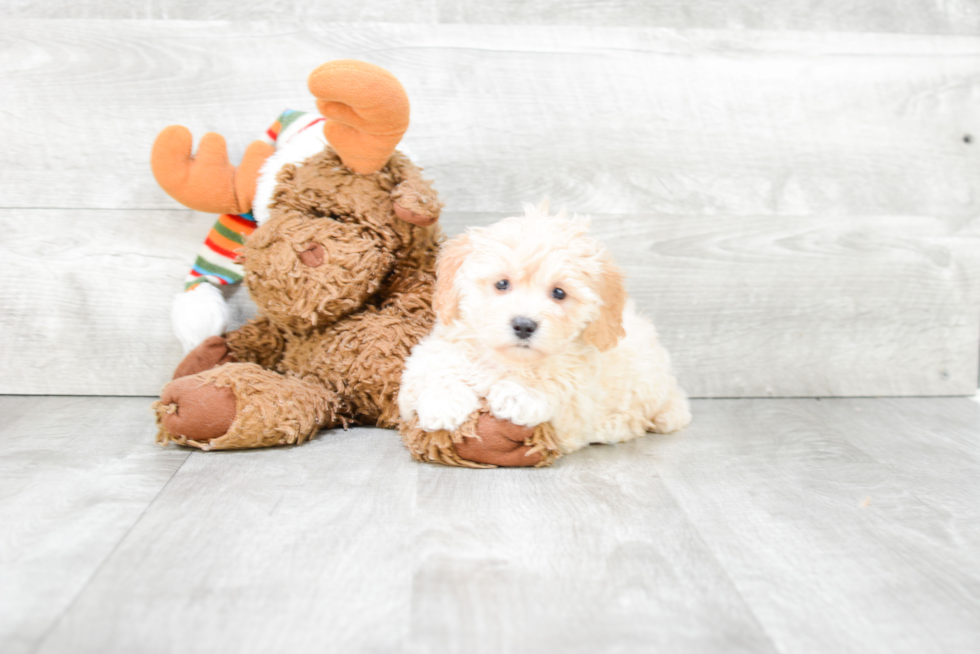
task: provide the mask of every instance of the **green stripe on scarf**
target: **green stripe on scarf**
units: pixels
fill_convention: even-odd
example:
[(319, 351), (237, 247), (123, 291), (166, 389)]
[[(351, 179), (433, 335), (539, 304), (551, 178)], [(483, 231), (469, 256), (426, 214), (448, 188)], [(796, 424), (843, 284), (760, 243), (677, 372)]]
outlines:
[(219, 222), (214, 223), (213, 229), (226, 238), (236, 243), (243, 245), (244, 243), (244, 238), (242, 234), (228, 228)]
[(195, 268), (198, 268), (205, 273), (209, 273), (226, 278), (233, 283), (241, 280), (242, 276), (237, 273), (214, 264), (206, 260), (202, 257), (198, 256), (195, 263)]

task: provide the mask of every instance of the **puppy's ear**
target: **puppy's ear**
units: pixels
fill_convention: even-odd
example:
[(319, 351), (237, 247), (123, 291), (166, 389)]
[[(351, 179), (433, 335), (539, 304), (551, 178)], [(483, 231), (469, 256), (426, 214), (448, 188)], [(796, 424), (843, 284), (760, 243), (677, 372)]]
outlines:
[(586, 327), (583, 333), (585, 341), (595, 346), (601, 351), (611, 350), (626, 333), (622, 325), (622, 316), (627, 296), (623, 283), (623, 275), (607, 255), (603, 261), (601, 271), (596, 289), (602, 303), (598, 318)]
[(444, 324), (450, 324), (458, 315), (459, 291), (456, 278), (465, 258), (471, 253), (471, 243), (468, 235), (461, 235), (445, 243), (439, 253), (436, 265), (436, 282), (432, 301), (433, 309)]

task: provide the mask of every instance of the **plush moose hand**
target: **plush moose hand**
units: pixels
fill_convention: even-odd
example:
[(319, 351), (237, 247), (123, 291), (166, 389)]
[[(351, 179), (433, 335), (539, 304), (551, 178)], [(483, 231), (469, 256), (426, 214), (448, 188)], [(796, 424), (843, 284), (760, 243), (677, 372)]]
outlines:
[(394, 203), (394, 211), (399, 218), (413, 224), (424, 227), (435, 223), (438, 219), (443, 205), (439, 200), (429, 181), (423, 179), (419, 176), (415, 176), (397, 185), (391, 196)]
[(230, 351), (225, 338), (221, 336), (213, 336), (208, 338), (186, 355), (176, 369), (172, 379), (176, 379), (205, 371), (223, 364), (238, 361)]

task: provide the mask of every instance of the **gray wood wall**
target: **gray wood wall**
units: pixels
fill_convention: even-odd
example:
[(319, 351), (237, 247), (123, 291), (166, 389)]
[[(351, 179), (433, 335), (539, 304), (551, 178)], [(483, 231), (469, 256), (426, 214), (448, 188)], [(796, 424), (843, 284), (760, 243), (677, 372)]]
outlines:
[(284, 108), (312, 108), (304, 78), (319, 62), (349, 56), (377, 63), (399, 75), (413, 100), (412, 124), (402, 146), (434, 179), (448, 205), (443, 224), (449, 234), (517, 212), (521, 203), (542, 198), (595, 217), (594, 224), (629, 273), (631, 291), (659, 325), (686, 388), (698, 397), (972, 394), (976, 390), (980, 305), (980, 3), (962, 1), (776, 2), (473, 2), (305, 3), (60, 1), (0, 1), (0, 294), (0, 393), (153, 395), (182, 355), (169, 326), (169, 303), (214, 217), (187, 211), (157, 188), (147, 166), (149, 148), (157, 131), (173, 122), (226, 135), (233, 159)]

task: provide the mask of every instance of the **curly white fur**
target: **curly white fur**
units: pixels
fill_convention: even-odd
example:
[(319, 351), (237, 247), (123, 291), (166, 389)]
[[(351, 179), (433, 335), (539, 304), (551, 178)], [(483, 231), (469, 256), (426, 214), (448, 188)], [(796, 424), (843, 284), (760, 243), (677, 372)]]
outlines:
[[(457, 429), (485, 397), (494, 416), (529, 427), (551, 421), (563, 452), (568, 453), (591, 443), (623, 442), (651, 431), (665, 433), (684, 428), (691, 420), (687, 398), (671, 372), (669, 358), (649, 320), (638, 315), (622, 286), (622, 276), (605, 248), (587, 233), (587, 221), (547, 214), (547, 207), (526, 206), (525, 216), (508, 218), (488, 228), (475, 228), (446, 244), (440, 254), (434, 303), (439, 318), (433, 332), (414, 348), (404, 370), (398, 402), (403, 420), (417, 416), (423, 430)], [(535, 324), (529, 337), (514, 325), (518, 317)]]

